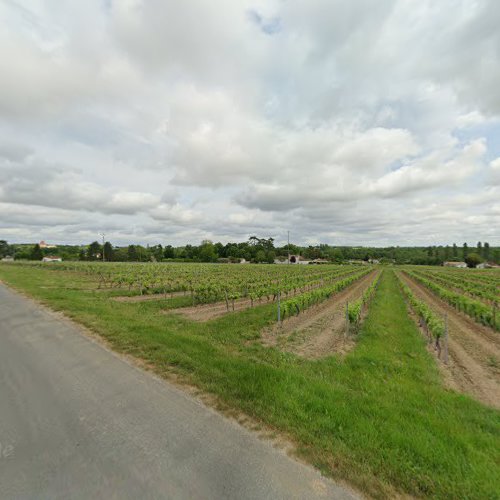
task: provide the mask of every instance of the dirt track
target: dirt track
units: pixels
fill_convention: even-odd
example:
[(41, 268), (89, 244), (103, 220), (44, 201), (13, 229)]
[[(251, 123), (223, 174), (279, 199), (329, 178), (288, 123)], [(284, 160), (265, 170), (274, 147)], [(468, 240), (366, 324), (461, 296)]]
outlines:
[(166, 294), (151, 294), (128, 296), (123, 296), (111, 297), (111, 300), (118, 302), (123, 302), (132, 303), (148, 301), (155, 300), (167, 300), (171, 298), (182, 296), (186, 296), (188, 292), (180, 291), (175, 292), (169, 292)]
[(347, 301), (352, 302), (359, 298), (375, 277), (377, 271), (373, 271), (318, 306), (312, 307), (299, 315), (284, 321), (280, 324), (263, 331), (262, 340), (265, 345), (272, 346), (278, 346), (284, 350), (295, 353), (301, 356), (311, 359), (321, 358), (334, 353), (344, 353), (350, 350), (354, 345), (353, 337), (345, 338), (345, 306)]
[(455, 389), (469, 394), (485, 404), (500, 408), (500, 333), (477, 323), (460, 313), (433, 294), (423, 286), (403, 273), (400, 273), (401, 278), (409, 286), (416, 297), (426, 302), (436, 314), (448, 316), (449, 338), (449, 364), (439, 363), (446, 381), (449, 386)]

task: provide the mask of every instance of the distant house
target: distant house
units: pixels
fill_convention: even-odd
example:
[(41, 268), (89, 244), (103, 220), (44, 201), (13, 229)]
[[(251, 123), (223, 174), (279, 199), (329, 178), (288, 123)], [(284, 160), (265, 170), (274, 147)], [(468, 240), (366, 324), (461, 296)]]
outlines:
[(498, 266), (495, 265), (491, 263), (485, 262), (479, 264), (475, 267), (478, 269), (490, 269)]
[(467, 268), (467, 264), (464, 262), (453, 261), (443, 262), (443, 266), (448, 267), (463, 268)]
[(40, 248), (42, 249), (46, 249), (57, 248), (57, 246), (56, 245), (52, 245), (48, 244), (44, 241), (42, 240), (39, 244)]
[(326, 259), (318, 258), (311, 261), (310, 260), (310, 264), (327, 264), (331, 263)]
[(58, 256), (47, 256), (42, 259), (42, 262), (62, 262), (62, 258)]
[(6, 256), (1, 259), (4, 262), (10, 262), (14, 261), (14, 257), (10, 256)]
[(291, 264), (302, 265), (306, 265), (310, 263), (311, 262), (310, 260), (306, 260), (305, 258), (299, 255), (290, 255), (289, 259), (289, 263)]
[(369, 261), (368, 262), (372, 264), (380, 264), (380, 261), (377, 259), (369, 259)]

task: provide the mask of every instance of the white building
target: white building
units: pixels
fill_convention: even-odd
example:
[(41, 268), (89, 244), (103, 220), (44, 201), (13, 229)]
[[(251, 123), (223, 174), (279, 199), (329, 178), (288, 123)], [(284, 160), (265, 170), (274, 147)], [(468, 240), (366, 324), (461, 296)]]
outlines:
[(47, 257), (43, 257), (42, 262), (62, 262), (62, 258), (58, 256), (45, 256)]
[(463, 268), (467, 268), (467, 264), (464, 262), (448, 261), (450, 262), (445, 262), (444, 261), (443, 266), (448, 267)]

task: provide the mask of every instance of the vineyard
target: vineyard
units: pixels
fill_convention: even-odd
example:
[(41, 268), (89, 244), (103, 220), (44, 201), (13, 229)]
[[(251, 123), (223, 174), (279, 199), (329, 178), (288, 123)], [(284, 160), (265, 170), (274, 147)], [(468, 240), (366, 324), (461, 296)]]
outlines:
[(24, 262), (0, 263), (0, 280), (67, 314), (104, 339), (109, 347), (137, 359), (156, 373), (215, 397), (215, 405), (232, 413), (248, 415), (258, 423), (292, 439), (303, 457), (333, 476), (349, 482), (370, 497), (383, 498), (402, 496), (450, 498), (494, 498), (500, 484), (492, 478), (498, 465), (500, 390), (500, 273), (497, 269), (480, 270), (417, 266), (352, 265), (246, 265), (178, 263)]
[(461, 272), (455, 271), (411, 268), (411, 270), (406, 270), (406, 274), (416, 280), (459, 311), (463, 312), (481, 324), (489, 326), (500, 331), (500, 315), (498, 311), (498, 304), (500, 300), (500, 275), (496, 272), (473, 271)]

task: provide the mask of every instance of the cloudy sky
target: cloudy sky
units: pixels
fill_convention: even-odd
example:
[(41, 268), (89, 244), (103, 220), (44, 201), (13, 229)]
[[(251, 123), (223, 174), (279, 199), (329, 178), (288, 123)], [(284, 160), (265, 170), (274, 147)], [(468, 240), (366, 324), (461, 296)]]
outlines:
[(252, 234), (284, 242), (290, 229), (293, 242), (379, 245), (440, 244), (485, 241), (500, 246), (500, 2), (494, 0), (189, 0), (0, 0), (0, 238), (13, 242), (44, 241), (88, 244), (104, 231), (113, 243), (198, 244), (202, 239), (242, 241)]

